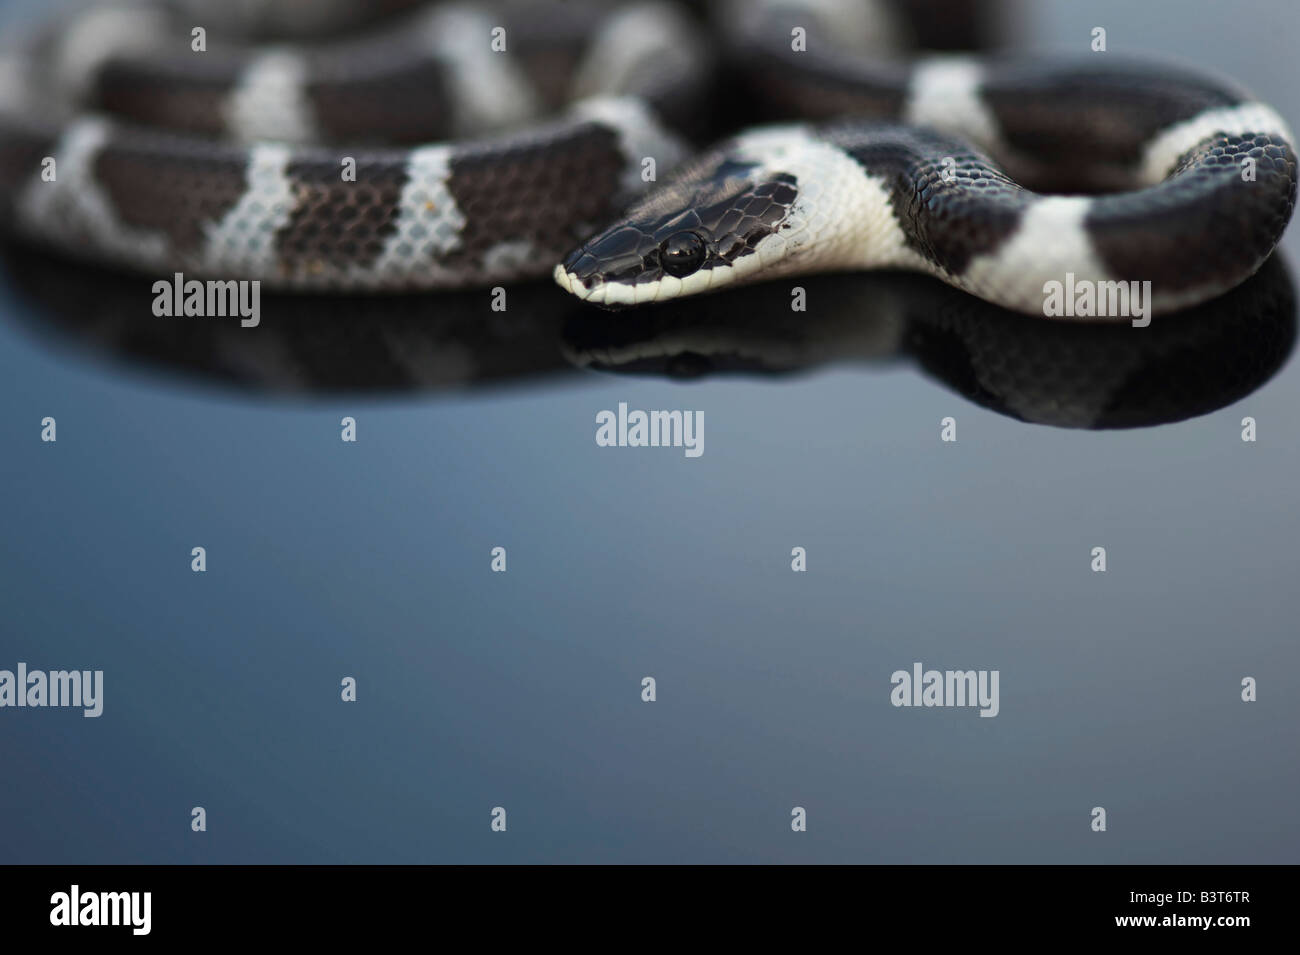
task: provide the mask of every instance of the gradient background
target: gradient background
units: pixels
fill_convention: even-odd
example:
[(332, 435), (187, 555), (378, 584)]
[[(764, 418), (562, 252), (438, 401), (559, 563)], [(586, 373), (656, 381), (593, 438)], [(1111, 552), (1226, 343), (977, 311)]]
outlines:
[[(836, 369), (797, 379), (676, 382), (584, 374), (558, 385), (447, 397), (329, 402), (270, 400), (104, 363), (40, 340), (15, 322), (20, 305), (0, 284), (0, 667), (105, 669), (104, 716), (54, 709), (0, 709), (0, 862), (1040, 862), (1235, 863), (1300, 861), (1300, 646), (1295, 637), (1299, 377), (1292, 366), (1240, 403), (1194, 421), (1128, 433), (1081, 433), (1021, 424), (970, 405), (908, 369)], [(1214, 3), (1027, 2), (1014, 26), (1026, 44), (1084, 51), (1093, 25), (1107, 27), (1111, 52), (1181, 54), (1239, 78), (1294, 122), (1300, 120), (1299, 9), (1284, 0)], [(888, 676), (919, 659), (928, 667), (1001, 670), (1001, 715), (981, 720), (973, 709), (893, 709)], [(705, 413), (705, 455), (596, 447), (593, 415), (624, 400), (633, 408), (695, 408)], [(359, 443), (339, 442), (342, 415), (359, 418)], [(508, 547), (509, 573), (489, 573), (489, 550)], [(956, 416), (960, 441), (941, 445), (937, 422)], [(1089, 549), (1108, 547), (1109, 573), (1090, 573)], [(39, 442), (42, 416), (58, 417), (58, 444)], [(790, 573), (793, 545), (809, 549), (809, 573)], [(1240, 702), (1241, 677), (1259, 679), (1259, 703)], [(340, 703), (339, 681), (358, 678), (359, 703)], [(208, 548), (208, 573), (189, 572), (193, 545)], [(1091, 833), (1089, 810), (1106, 806), (1110, 831)], [(790, 832), (790, 808), (808, 808), (808, 832)], [(190, 807), (207, 808), (208, 832), (190, 832)], [(1259, 443), (1242, 443), (1239, 420), (1258, 419)], [(640, 679), (657, 678), (659, 702), (640, 702)], [(488, 829), (495, 805), (510, 813), (506, 835)], [(1300, 238), (1293, 227), (1283, 247), (1294, 264)]]

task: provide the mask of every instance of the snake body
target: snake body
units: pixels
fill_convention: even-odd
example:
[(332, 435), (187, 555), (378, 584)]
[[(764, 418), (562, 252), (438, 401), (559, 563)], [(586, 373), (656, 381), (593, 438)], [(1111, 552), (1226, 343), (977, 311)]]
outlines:
[[(290, 290), (404, 291), (489, 286), (549, 275), (583, 300), (607, 306), (641, 305), (760, 279), (877, 267), (922, 271), (997, 305), (1041, 315), (1047, 281), (1150, 282), (1154, 310), (1171, 311), (1218, 296), (1250, 276), (1272, 252), (1294, 209), (1297, 170), (1293, 136), (1278, 113), (1229, 83), (1187, 68), (1098, 58), (1082, 63), (986, 60), (966, 55), (883, 60), (872, 39), (895, 30), (885, 6), (785, 0), (713, 4), (707, 21), (663, 0), (608, 9), (571, 3), (445, 5), (413, 14), (355, 40), (192, 49), (186, 18), (151, 4), (101, 10), (38, 39), (24, 57), (6, 60), (0, 98), (0, 210), (22, 236), (146, 273), (255, 280)], [(733, 121), (760, 124), (698, 151), (693, 147)]]

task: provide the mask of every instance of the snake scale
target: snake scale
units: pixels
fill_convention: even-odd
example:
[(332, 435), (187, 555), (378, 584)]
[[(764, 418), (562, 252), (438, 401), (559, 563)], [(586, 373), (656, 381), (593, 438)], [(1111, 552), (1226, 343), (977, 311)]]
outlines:
[(262, 2), (219, 6), (179, 1), (102, 6), (40, 31), (0, 61), (0, 213), (19, 236), (141, 273), (259, 280), (276, 289), (314, 291), (408, 291), (484, 287), (553, 275), (562, 288), (598, 306), (641, 305), (766, 278), (876, 268), (917, 270), (1002, 307), (1042, 316), (1045, 282), (1148, 282), (1158, 313), (1196, 305), (1239, 285), (1266, 261), (1290, 219), (1296, 192), (1295, 142), (1282, 116), (1227, 80), (1177, 64), (1103, 56), (1022, 60), (958, 54), (898, 56), (908, 6), (900, 1), (758, 0), (680, 5), (661, 0), (610, 5), (583, 2), (447, 3), (412, 10), (401, 0), (377, 4)]

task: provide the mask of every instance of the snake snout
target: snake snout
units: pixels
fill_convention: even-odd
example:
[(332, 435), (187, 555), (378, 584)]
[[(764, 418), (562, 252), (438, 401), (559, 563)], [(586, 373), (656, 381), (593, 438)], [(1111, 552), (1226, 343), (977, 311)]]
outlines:
[(633, 304), (639, 301), (637, 290), (647, 288), (647, 283), (656, 282), (662, 273), (658, 245), (652, 236), (630, 224), (621, 223), (593, 237), (569, 254), (555, 270), (555, 280), (567, 291), (593, 303), (611, 306)]

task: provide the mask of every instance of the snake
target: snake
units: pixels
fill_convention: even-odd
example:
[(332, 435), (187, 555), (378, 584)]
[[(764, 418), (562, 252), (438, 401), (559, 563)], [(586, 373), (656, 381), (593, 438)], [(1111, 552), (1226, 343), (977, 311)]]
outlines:
[(1296, 203), (1296, 142), (1283, 117), (1234, 82), (1199, 66), (1112, 54), (1027, 58), (908, 50), (907, 3), (820, 0), (719, 0), (713, 3), (453, 2), (418, 8), (388, 0), (367, 12), (342, 0), (314, 6), (265, 0), (215, 14), (213, 5), (186, 0), (105, 5), (44, 28), (0, 60), (0, 215), (20, 238), (143, 274), (254, 280), (291, 292), (415, 292), (494, 287), (548, 277), (581, 301), (614, 309), (658, 304), (750, 283), (830, 272), (899, 269), (923, 273), (993, 305), (1041, 317), (1051, 282), (1147, 283), (1154, 312), (1176, 312), (1222, 295), (1256, 272), (1278, 244)]

